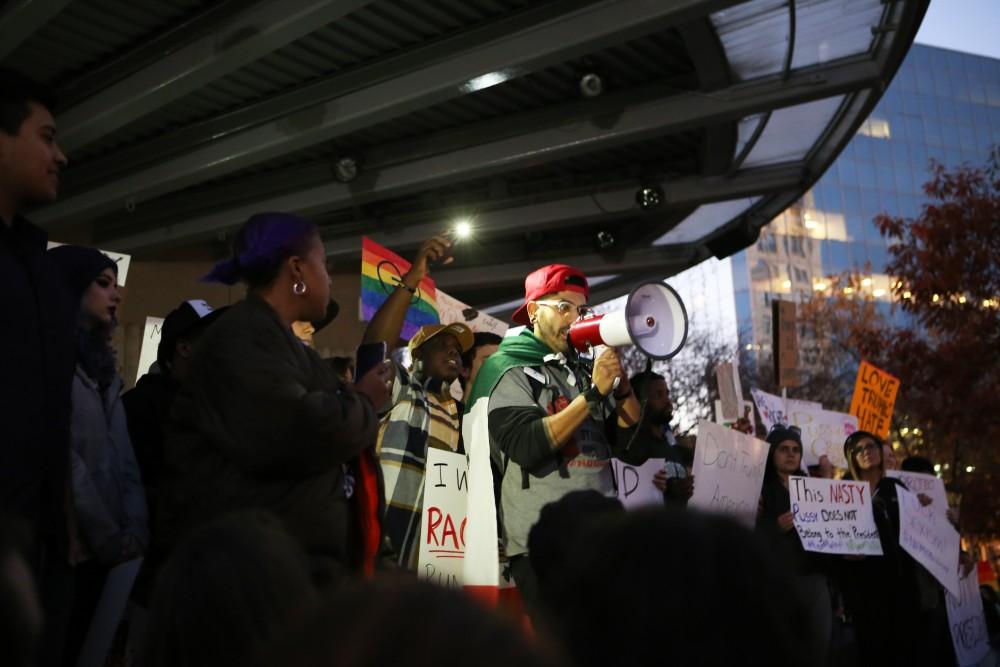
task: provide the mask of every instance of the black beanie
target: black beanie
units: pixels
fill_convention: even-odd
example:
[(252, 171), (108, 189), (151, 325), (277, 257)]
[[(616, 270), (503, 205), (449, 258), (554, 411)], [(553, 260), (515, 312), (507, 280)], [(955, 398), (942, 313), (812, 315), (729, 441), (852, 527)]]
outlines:
[(113, 260), (96, 249), (86, 247), (67, 245), (61, 245), (49, 250), (48, 254), (57, 270), (64, 286), (68, 291), (69, 296), (77, 303), (81, 301), (84, 293), (92, 281), (106, 268), (111, 268), (117, 277), (118, 269), (117, 265)]

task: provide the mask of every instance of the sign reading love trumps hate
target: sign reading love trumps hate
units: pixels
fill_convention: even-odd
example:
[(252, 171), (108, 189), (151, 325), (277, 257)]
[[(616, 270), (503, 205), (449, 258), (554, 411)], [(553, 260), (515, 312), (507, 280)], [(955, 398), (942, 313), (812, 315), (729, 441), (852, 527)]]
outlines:
[(794, 525), (804, 549), (812, 552), (849, 555), (883, 555), (872, 507), (870, 488), (866, 482), (861, 482), (792, 476), (788, 480)]
[(858, 429), (870, 432), (883, 439), (888, 437), (893, 410), (900, 384), (899, 379), (865, 361), (861, 361), (849, 412), (858, 418)]
[(464, 560), (466, 548), (465, 534), (468, 508), (468, 464), (464, 455), (433, 448), (428, 448), (421, 519), (421, 532), (418, 559), (418, 573), (421, 579), (452, 588), (460, 588), (464, 583)]
[(730, 513), (749, 525), (753, 525), (763, 480), (765, 464), (769, 448), (767, 443), (735, 430), (707, 421), (700, 421), (698, 427), (693, 474), (695, 481), (694, 491), (687, 506), (714, 512)]

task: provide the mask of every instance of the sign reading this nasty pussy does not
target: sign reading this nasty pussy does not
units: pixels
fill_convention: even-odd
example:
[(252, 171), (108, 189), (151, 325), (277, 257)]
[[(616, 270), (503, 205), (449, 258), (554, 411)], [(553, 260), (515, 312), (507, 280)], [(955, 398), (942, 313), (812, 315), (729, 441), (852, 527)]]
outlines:
[(865, 482), (789, 476), (789, 490), (795, 529), (805, 550), (822, 553), (850, 555), (883, 555), (872, 507), (870, 486)]

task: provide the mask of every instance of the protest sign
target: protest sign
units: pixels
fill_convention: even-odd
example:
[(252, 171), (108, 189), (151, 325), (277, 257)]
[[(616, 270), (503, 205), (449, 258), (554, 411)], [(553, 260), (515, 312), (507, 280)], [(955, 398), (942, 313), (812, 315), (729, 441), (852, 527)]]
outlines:
[(751, 394), (765, 429), (769, 431), (776, 424), (789, 425), (789, 412), (796, 411), (802, 412), (807, 411), (822, 410), (822, 405), (816, 402), (797, 399), (785, 398), (768, 393), (758, 389), (751, 389)]
[[(736, 423), (739, 419), (727, 419), (723, 418), (723, 410), (721, 401), (717, 400), (714, 403), (714, 414), (716, 423), (728, 426)], [(751, 423), (754, 423), (753, 402), (744, 400), (741, 403), (741, 409), (739, 412), (740, 418), (746, 413)]]
[(722, 410), (721, 411), (722, 420), (736, 422), (742, 415), (742, 392), (738, 372), (738, 366), (736, 361), (722, 361), (716, 368), (716, 376)]
[(947, 494), (943, 480), (935, 475), (897, 470), (887, 470), (885, 475), (898, 479), (904, 483), (909, 491), (915, 494), (924, 494), (932, 499), (932, 506), (940, 510), (943, 516), (948, 508)]
[(789, 490), (795, 529), (805, 550), (821, 553), (852, 555), (883, 555), (872, 507), (870, 488), (867, 482), (861, 482), (792, 476), (789, 479)]
[(699, 421), (693, 473), (695, 481), (694, 492), (688, 503), (690, 507), (732, 514), (749, 525), (753, 525), (762, 484), (765, 464), (769, 448), (767, 443), (753, 437), (708, 421)]
[(627, 509), (632, 509), (651, 506), (660, 507), (664, 504), (663, 492), (658, 489), (653, 483), (654, 476), (664, 468), (664, 459), (651, 459), (638, 466), (627, 464), (617, 459), (612, 459), (612, 465), (617, 483), (617, 497)]
[(818, 465), (820, 456), (826, 455), (831, 463), (836, 467), (847, 468), (847, 463), (843, 453), (843, 445), (847, 436), (857, 430), (857, 418), (852, 415), (819, 409), (804, 409), (799, 408), (789, 411), (789, 424), (800, 427), (803, 446), (803, 466)]
[(434, 448), (428, 448), (421, 520), (421, 530), (418, 560), (418, 574), (421, 579), (450, 588), (461, 588), (464, 582), (465, 532), (467, 522), (468, 474), (466, 456)]
[(150, 366), (156, 361), (157, 355), (157, 351), (161, 337), (162, 327), (164, 319), (157, 317), (147, 317), (145, 322), (139, 360), (136, 377), (136, 381), (149, 371)]
[(783, 301), (772, 301), (772, 331), (774, 370), (778, 385), (786, 388), (799, 386), (798, 365), (798, 352), (796, 306), (795, 302)]
[[(465, 590), (489, 605), (495, 605), (499, 597), (499, 589), (502, 585), (498, 549), (497, 509), (494, 491), (493, 474), (490, 463), (490, 449), (486, 419), (470, 419), (468, 414), (463, 424), (463, 435), (468, 455), (468, 479), (469, 485), (465, 536), (464, 581)], [(488, 404), (481, 401), (483, 410)]]
[(503, 338), (509, 326), (502, 321), (478, 310), (460, 301), (438, 289), (436, 293), (436, 304), (441, 324), (461, 323), (466, 325), (474, 332), (493, 333)]
[(922, 506), (917, 495), (902, 488), (897, 488), (900, 517), (900, 546), (905, 550), (931, 574), (940, 582), (943, 587), (957, 597), (960, 595), (959, 587), (958, 564), (960, 545), (960, 536), (947, 519), (945, 514), (947, 506), (942, 509), (935, 508), (933, 502), (926, 507)]
[(900, 382), (897, 378), (865, 361), (861, 361), (849, 412), (858, 418), (858, 429), (870, 432), (883, 439), (888, 438), (891, 419)]
[(77, 659), (76, 667), (100, 667), (104, 665), (112, 646), (113, 640), (126, 609), (133, 585), (143, 560), (139, 558), (121, 563), (109, 569), (103, 588), (92, 616), (90, 625)]
[(979, 664), (989, 651), (988, 634), (976, 573), (974, 572), (959, 580), (960, 595), (956, 596), (946, 593), (945, 596), (948, 620), (958, 665), (962, 667), (968, 667)]

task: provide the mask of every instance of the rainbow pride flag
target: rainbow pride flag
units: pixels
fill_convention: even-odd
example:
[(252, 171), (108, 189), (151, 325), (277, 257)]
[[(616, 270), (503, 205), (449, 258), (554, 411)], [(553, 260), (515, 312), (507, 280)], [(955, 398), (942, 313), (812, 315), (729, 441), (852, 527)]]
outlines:
[[(369, 321), (394, 290), (401, 276), (409, 270), (411, 264), (392, 251), (364, 236), (362, 247), (360, 316), (362, 321)], [(436, 302), (436, 288), (432, 279), (426, 276), (419, 284), (406, 315), (401, 335), (404, 340), (409, 340), (419, 328), (426, 325), (440, 323)]]

